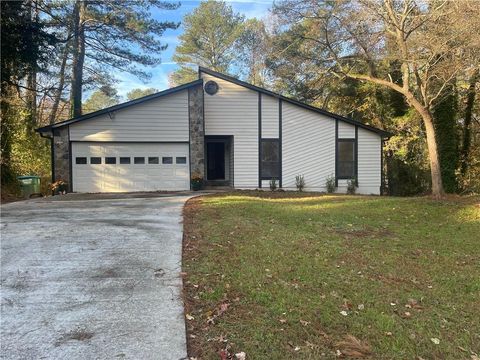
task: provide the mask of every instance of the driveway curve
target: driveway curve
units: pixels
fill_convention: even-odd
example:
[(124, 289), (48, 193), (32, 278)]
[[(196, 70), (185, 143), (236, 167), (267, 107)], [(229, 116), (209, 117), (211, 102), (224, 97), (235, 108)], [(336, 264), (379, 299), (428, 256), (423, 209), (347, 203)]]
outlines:
[(35, 200), (15, 203), (2, 206), (1, 232), (1, 348), (2, 359), (184, 359), (187, 355), (184, 317), (182, 299), (181, 258), (182, 236), (182, 208), (189, 195), (149, 198), (125, 198), (79, 201), (55, 201)]

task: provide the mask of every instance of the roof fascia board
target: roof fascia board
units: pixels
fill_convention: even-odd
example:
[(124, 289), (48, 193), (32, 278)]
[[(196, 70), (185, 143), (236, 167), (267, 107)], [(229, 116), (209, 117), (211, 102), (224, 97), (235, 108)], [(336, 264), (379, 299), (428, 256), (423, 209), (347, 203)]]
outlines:
[(119, 104), (74, 118), (70, 119), (54, 124), (38, 128), (34, 130), (40, 133), (52, 131), (54, 129), (69, 125), (77, 122), (87, 120), (99, 116), (107, 114), (147, 101), (155, 99), (178, 92), (203, 83), (203, 79), (198, 79), (198, 80), (172, 88), (153, 94), (149, 95), (136, 99), (123, 103)]
[(199, 66), (199, 75), (201, 78), (201, 73), (205, 73), (210, 75), (236, 84), (250, 89), (252, 90), (261, 92), (274, 97), (301, 107), (321, 114), (329, 117), (343, 121), (352, 125), (355, 125), (370, 131), (375, 132), (382, 136), (384, 138), (390, 138), (393, 134), (384, 130), (380, 129), (367, 125), (355, 120), (347, 118), (337, 114), (335, 114), (320, 108), (312, 106), (294, 99), (286, 97), (280, 94), (271, 91), (245, 82), (230, 76)]

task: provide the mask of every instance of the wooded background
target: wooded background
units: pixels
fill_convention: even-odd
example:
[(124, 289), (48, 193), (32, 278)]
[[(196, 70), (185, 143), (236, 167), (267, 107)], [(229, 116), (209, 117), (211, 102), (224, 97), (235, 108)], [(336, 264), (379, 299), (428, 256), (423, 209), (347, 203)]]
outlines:
[[(33, 132), (36, 127), (50, 124), (155, 92), (155, 88), (132, 90), (124, 100), (116, 93), (115, 71), (125, 71), (147, 81), (150, 74), (145, 69), (159, 65), (166, 46), (162, 40), (165, 30), (183, 27), (173, 59), (180, 68), (169, 76), (171, 85), (177, 85), (196, 79), (198, 65), (235, 76), (252, 83), (342, 115), (388, 130), (395, 134), (385, 145), (385, 179), (390, 195), (412, 195), (430, 193), (438, 197), (446, 193), (480, 193), (480, 107), (478, 103), (480, 51), (480, 1), (401, 0), (281, 1), (275, 3), (267, 16), (261, 19), (247, 19), (225, 2), (204, 1), (179, 23), (154, 20), (154, 11), (174, 12), (182, 4), (155, 0), (48, 1), (41, 0), (1, 1), (1, 172), (2, 194), (15, 191), (17, 175), (38, 174), (48, 183), (50, 174), (50, 143)], [(82, 99), (85, 93), (91, 94), (87, 100)]]

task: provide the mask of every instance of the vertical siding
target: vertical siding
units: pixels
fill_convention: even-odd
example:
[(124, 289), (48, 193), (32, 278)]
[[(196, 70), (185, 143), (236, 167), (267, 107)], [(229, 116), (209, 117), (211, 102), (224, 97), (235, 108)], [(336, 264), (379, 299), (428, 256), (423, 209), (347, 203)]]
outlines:
[(279, 108), (278, 99), (268, 95), (262, 93), (262, 138), (279, 138)]
[(355, 138), (355, 126), (342, 121), (339, 121), (338, 126), (338, 136), (340, 139), (345, 138)]
[(233, 150), (234, 148), (234, 186), (237, 188), (258, 188), (258, 94), (257, 92), (235, 84), (212, 76), (207, 74), (202, 74), (205, 83), (210, 80), (216, 81), (219, 86), (218, 92), (214, 95), (204, 94), (205, 110), (205, 135), (233, 135), (234, 139)]
[(376, 133), (360, 128), (358, 130), (358, 177), (359, 187), (358, 192), (364, 194), (380, 194), (381, 178), (381, 137)]
[(130, 141), (134, 142), (151, 141), (189, 141), (188, 95), (188, 88), (186, 90), (159, 98), (143, 102), (114, 112), (114, 117), (111, 118), (107, 115), (103, 115), (70, 125), (70, 139), (73, 141)]
[(321, 191), (325, 191), (325, 182), (327, 177), (335, 174), (335, 121), (323, 115), (310, 111), (289, 103), (283, 101), (282, 122), (282, 130), (283, 152), (282, 156), (283, 178), (283, 187), (295, 189), (295, 176), (298, 174), (303, 174), (305, 179), (307, 190)]

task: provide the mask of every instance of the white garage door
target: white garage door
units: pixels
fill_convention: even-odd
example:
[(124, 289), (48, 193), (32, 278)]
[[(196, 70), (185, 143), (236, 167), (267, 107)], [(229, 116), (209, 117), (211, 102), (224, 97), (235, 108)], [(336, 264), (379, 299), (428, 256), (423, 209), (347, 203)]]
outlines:
[(190, 186), (189, 181), (189, 145), (184, 143), (113, 143), (105, 144), (72, 142), (72, 160), (73, 192), (123, 192), (169, 190), (188, 190)]

